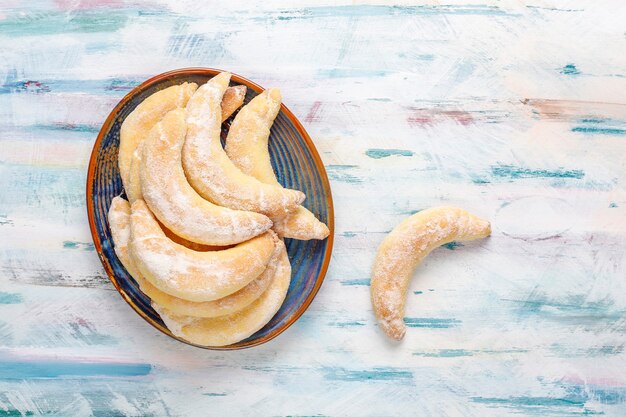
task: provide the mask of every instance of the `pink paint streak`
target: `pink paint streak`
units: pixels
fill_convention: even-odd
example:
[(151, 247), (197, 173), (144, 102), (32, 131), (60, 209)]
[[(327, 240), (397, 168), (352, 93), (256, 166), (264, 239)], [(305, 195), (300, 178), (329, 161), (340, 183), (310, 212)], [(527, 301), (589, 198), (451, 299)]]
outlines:
[(305, 122), (310, 123), (317, 122), (320, 120), (319, 113), (322, 103), (319, 101), (315, 101), (309, 111), (305, 118)]
[(467, 126), (473, 124), (475, 121), (472, 115), (468, 111), (454, 110), (430, 109), (419, 109), (411, 108), (412, 112), (406, 120), (410, 126), (425, 128), (441, 123), (452, 120), (454, 122), (463, 126)]
[(454, 119), (455, 121), (463, 126), (467, 126), (473, 123), (475, 121), (474, 120), (471, 114), (465, 111), (447, 111), (449, 112), (444, 112), (443, 114), (450, 118)]
[(623, 118), (626, 114), (626, 104), (616, 103), (586, 101), (574, 100), (546, 99), (534, 99), (531, 98), (522, 100), (522, 104), (531, 108), (535, 114), (544, 119), (555, 120), (570, 120), (579, 119), (585, 117), (600, 117)]
[(591, 377), (583, 379), (576, 375), (567, 375), (560, 381), (567, 383), (583, 385), (589, 385), (609, 387), (617, 387), (621, 388), (626, 387), (626, 379), (620, 379), (604, 377)]
[(416, 111), (414, 115), (408, 117), (407, 120), (408, 124), (412, 126), (422, 127), (426, 127), (430, 126), (434, 124), (434, 120), (431, 116), (426, 114), (421, 111)]
[(123, 6), (123, 1), (119, 0), (54, 0), (58, 8), (64, 11), (81, 10), (87, 10), (96, 8), (101, 7), (119, 7)]

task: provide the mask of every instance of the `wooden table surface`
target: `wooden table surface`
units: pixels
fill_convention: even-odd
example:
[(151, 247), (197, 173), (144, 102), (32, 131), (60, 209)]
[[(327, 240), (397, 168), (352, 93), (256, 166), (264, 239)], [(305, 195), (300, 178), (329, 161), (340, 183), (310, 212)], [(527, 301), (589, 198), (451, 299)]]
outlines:
[[(74, 0), (40, 1), (0, 0), (0, 416), (517, 416), (626, 415), (626, 3), (622, 1), (419, 1), (390, 4), (362, 2), (271, 1), (241, 2)], [(93, 248), (86, 217), (85, 184), (89, 154), (102, 122), (118, 100), (142, 80), (167, 70), (191, 66), (217, 67), (239, 73), (266, 87), (277, 87), (315, 141), (331, 180), (336, 212), (335, 250), (325, 283), (309, 309), (294, 326), (267, 345), (243, 351), (215, 352), (188, 347), (159, 333), (131, 310), (111, 285)], [(443, 204), (460, 206), (492, 221), (493, 235), (487, 240), (438, 248), (417, 270), (407, 302), (407, 337), (399, 344), (388, 343), (374, 322), (369, 297), (369, 274), (378, 243), (400, 220), (422, 208)]]

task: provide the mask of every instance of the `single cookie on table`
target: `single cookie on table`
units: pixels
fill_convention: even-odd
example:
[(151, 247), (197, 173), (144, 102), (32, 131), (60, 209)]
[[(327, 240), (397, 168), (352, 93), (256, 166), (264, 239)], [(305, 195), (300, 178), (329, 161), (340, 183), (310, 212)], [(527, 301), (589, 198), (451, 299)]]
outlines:
[(236, 343), (247, 338), (265, 326), (276, 314), (284, 302), (291, 280), (291, 268), (284, 243), (279, 240), (280, 250), (280, 256), (273, 281), (261, 296), (246, 308), (234, 314), (212, 318), (201, 318), (176, 315), (157, 305), (153, 305), (154, 309), (159, 313), (167, 327), (175, 335), (194, 344), (205, 346), (223, 346)]
[(131, 205), (130, 238), (130, 251), (131, 257), (137, 268), (148, 281), (162, 291), (182, 299), (198, 302), (211, 301), (227, 296), (239, 290), (261, 275), (267, 266), (274, 251), (275, 246), (279, 240), (274, 232), (270, 230), (264, 234), (230, 248), (218, 251), (197, 252), (176, 243), (166, 236), (143, 200), (137, 200)]
[(271, 227), (272, 221), (262, 214), (249, 211), (236, 210), (216, 205), (202, 198), (189, 184), (182, 167), (181, 154), (187, 128), (184, 109), (177, 109), (168, 113), (150, 132), (144, 141), (140, 164), (140, 172), (139, 179), (143, 198), (159, 221), (178, 236), (190, 241), (207, 245), (223, 246), (240, 243), (263, 233)]
[(490, 223), (475, 216), (459, 207), (436, 207), (421, 211), (406, 219), (394, 228), (385, 238), (379, 247), (373, 268), (371, 280), (371, 296), (374, 312), (383, 331), (392, 339), (400, 340), (404, 337), (406, 330), (404, 315), (407, 291), (414, 269), (436, 247), (454, 241), (468, 241), (488, 237), (491, 232)]
[(183, 167), (190, 184), (200, 195), (216, 204), (226, 207), (253, 211), (273, 217), (287, 214), (295, 209), (306, 198), (301, 191), (286, 189), (276, 184), (266, 184), (244, 173), (232, 163), (222, 147), (220, 139), (221, 125), (218, 117), (220, 102), (230, 79), (230, 73), (219, 73), (196, 91), (187, 104), (187, 133), (182, 152)]
[[(225, 151), (233, 163), (244, 173), (253, 177), (266, 184), (279, 185), (271, 163), (268, 145), (271, 127), (280, 110), (282, 98), (279, 89), (268, 89), (259, 94), (240, 110), (230, 127), (226, 139)], [(274, 224), (273, 229), (282, 237), (293, 238), (301, 240), (324, 239), (329, 235), (329, 228), (317, 219), (314, 214), (302, 206), (298, 206), (295, 210), (286, 215), (271, 218)]]
[(282, 252), (282, 245), (276, 245), (274, 252), (266, 268), (260, 276), (238, 291), (223, 298), (206, 302), (194, 302), (181, 299), (163, 292), (146, 280), (136, 267), (130, 256), (128, 245), (130, 238), (130, 218), (131, 208), (129, 202), (119, 197), (115, 197), (112, 201), (108, 214), (109, 224), (114, 244), (114, 249), (121, 263), (138, 284), (141, 291), (149, 297), (153, 302), (178, 315), (187, 315), (197, 317), (215, 317), (232, 314), (245, 308), (261, 296), (263, 292), (267, 289), (274, 278), (280, 256)]

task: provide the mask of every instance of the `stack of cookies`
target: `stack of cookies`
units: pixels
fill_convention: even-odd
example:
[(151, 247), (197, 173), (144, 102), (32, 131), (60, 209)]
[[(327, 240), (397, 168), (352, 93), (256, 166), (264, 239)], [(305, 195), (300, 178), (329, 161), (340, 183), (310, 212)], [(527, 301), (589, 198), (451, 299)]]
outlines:
[(268, 144), (270, 129), (280, 109), (281, 95), (277, 89), (268, 89), (258, 95), (238, 112), (228, 131), (225, 149), (220, 142), (221, 126), (243, 103), (246, 91), (244, 86), (229, 87), (230, 73), (220, 73), (200, 87), (193, 83), (185, 83), (162, 90), (145, 99), (123, 122), (120, 133), (119, 168), (128, 201), (116, 196), (111, 203), (108, 218), (117, 256), (144, 293), (151, 299), (153, 306), (173, 334), (194, 344), (206, 346), (224, 346), (243, 340), (262, 328), (277, 313), (285, 298), (291, 278), (291, 266), (282, 238), (308, 239), (325, 239), (329, 233), (328, 227), (301, 205), (305, 197), (301, 191), (283, 188), (278, 182), (271, 165)]

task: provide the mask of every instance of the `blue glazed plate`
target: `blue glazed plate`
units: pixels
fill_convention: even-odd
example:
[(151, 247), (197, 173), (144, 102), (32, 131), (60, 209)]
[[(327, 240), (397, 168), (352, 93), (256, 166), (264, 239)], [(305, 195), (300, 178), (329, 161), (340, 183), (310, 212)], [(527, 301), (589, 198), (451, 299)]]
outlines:
[[(238, 343), (223, 347), (207, 347), (211, 349), (229, 350), (251, 347), (267, 342), (283, 332), (302, 315), (314, 298), (322, 283), (330, 260), (333, 243), (334, 226), (333, 205), (330, 187), (324, 167), (312, 141), (298, 120), (283, 104), (271, 130), (270, 143), (271, 161), (279, 181), (283, 186), (303, 191), (306, 195), (304, 206), (316, 214), (319, 219), (327, 224), (331, 235), (325, 240), (298, 241), (289, 239), (285, 240), (292, 266), (292, 279), (284, 305), (266, 326), (250, 337)], [(159, 90), (188, 81), (201, 85), (221, 71), (207, 68), (189, 68), (163, 73), (144, 82), (124, 97), (113, 110), (104, 123), (93, 147), (87, 175), (87, 207), (90, 226), (96, 250), (112, 283), (133, 309), (158, 330), (184, 343), (188, 342), (173, 335), (150, 305), (150, 299), (140, 291), (138, 285), (125, 269), (116, 256), (107, 219), (108, 210), (113, 197), (124, 193), (117, 162), (120, 127), (127, 115), (147, 97)], [(263, 90), (260, 86), (240, 76), (233, 74), (230, 85), (247, 85), (246, 103)], [(225, 122), (224, 133), (230, 120)]]

